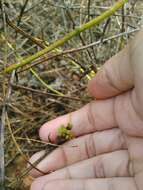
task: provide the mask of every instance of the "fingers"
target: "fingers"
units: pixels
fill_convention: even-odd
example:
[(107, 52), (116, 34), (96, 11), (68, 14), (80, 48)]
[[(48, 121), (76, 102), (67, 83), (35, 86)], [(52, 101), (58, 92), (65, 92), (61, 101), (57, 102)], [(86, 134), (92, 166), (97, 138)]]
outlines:
[(97, 74), (95, 78), (94, 78), (89, 82), (88, 87), (90, 94), (98, 99), (103, 99), (115, 96), (116, 95), (120, 94), (134, 87), (135, 87), (133, 102), (135, 110), (139, 113), (139, 116), (143, 118), (143, 91), (141, 87), (143, 82), (143, 73), (142, 75), (143, 65), (142, 63), (143, 57), (142, 51), (143, 47), (143, 30), (141, 30), (136, 36), (128, 45), (127, 47), (107, 61), (102, 68)]
[(115, 117), (119, 127), (123, 132), (125, 134), (128, 136), (141, 137), (143, 137), (143, 119), (140, 115), (141, 113), (136, 110), (134, 104), (133, 98), (134, 92), (134, 90), (132, 90), (116, 97), (115, 100)]
[(97, 98), (98, 99), (103, 99), (107, 98), (112, 97), (119, 94), (132, 88), (134, 84), (133, 79), (133, 73), (130, 61), (130, 50), (128, 45), (127, 47), (107, 61), (101, 69), (97, 74), (96, 77), (89, 81), (88, 88), (89, 91), (92, 96)]
[(117, 126), (117, 124), (114, 115), (114, 98), (111, 99), (99, 101), (94, 101), (88, 104), (82, 108), (70, 114), (64, 115), (44, 124), (40, 129), (40, 136), (42, 140), (47, 141), (49, 136), (52, 141), (55, 142), (58, 134), (58, 128), (62, 125), (64, 124), (65, 126), (69, 123), (71, 123), (73, 127), (72, 126), (72, 131), (76, 137), (82, 135), (83, 135), (97, 131), (99, 131), (112, 128)]
[(129, 177), (124, 178), (122, 177), (120, 177), (118, 178), (97, 179), (83, 179), (65, 180), (59, 180), (51, 181), (44, 185), (44, 187), (40, 187), (33, 183), (31, 190), (52, 190), (50, 189), (59, 190), (129, 190), (136, 190), (136, 186), (133, 178)]
[[(115, 128), (115, 129), (108, 130), (100, 132), (98, 132), (74, 139), (66, 143), (55, 150), (39, 163), (36, 167), (46, 173), (57, 170), (72, 164), (92, 157), (109, 152), (111, 152), (117, 150), (125, 149), (126, 147), (126, 143), (121, 131), (119, 129)], [(30, 160), (31, 163), (35, 162), (38, 158), (42, 156), (43, 152), (42, 152), (35, 154)], [(37, 170), (33, 169), (29, 172), (32, 176), (36, 177), (42, 175)]]
[(143, 30), (141, 30), (136, 36), (130, 45), (130, 57), (131, 67), (133, 68), (134, 74), (135, 92), (133, 99), (133, 101), (134, 107), (139, 116), (140, 117), (141, 117), (143, 121), (143, 92), (142, 88), (143, 80), (143, 71), (142, 73), (143, 67), (143, 49)]
[(121, 150), (123, 151), (117, 151), (110, 153), (105, 154), (88, 159), (72, 165), (56, 171), (48, 175), (38, 178), (36, 178), (38, 179), (34, 182), (37, 183), (37, 187), (39, 183), (41, 187), (48, 182), (53, 180), (72, 179), (81, 179), (100, 178), (120, 177), (130, 177), (132, 174), (132, 166), (129, 161), (128, 152), (125, 150)]

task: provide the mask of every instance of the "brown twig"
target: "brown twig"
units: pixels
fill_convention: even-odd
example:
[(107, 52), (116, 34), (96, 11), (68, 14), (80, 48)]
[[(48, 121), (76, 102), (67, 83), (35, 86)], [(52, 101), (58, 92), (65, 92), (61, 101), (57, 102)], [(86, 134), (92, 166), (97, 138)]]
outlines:
[(71, 99), (72, 100), (81, 101), (81, 99), (76, 97), (72, 97), (64, 95), (65, 96), (61, 96), (57, 94), (49, 93), (34, 89), (24, 86), (12, 84), (12, 86), (16, 89), (20, 89), (33, 92), (34, 93), (35, 93), (47, 96), (48, 95), (56, 97), (62, 97), (60, 98)]
[(136, 32), (140, 30), (139, 28), (135, 28), (135, 29), (128, 32), (119, 33), (119, 34), (112, 36), (108, 38), (106, 38), (102, 40), (97, 41), (87, 45), (79, 47), (80, 48), (75, 48), (68, 50), (66, 50), (60, 53), (58, 53), (54, 55), (48, 56), (48, 55), (45, 57), (40, 59), (26, 68), (26, 69), (21, 70), (16, 73), (19, 73), (25, 71), (31, 68), (32, 67), (33, 67), (44, 62), (58, 57), (61, 56), (68, 54), (70, 54), (85, 50), (85, 49), (90, 48), (94, 46), (99, 45), (101, 43), (105, 43), (116, 38), (117, 38), (121, 37), (125, 35), (129, 35)]

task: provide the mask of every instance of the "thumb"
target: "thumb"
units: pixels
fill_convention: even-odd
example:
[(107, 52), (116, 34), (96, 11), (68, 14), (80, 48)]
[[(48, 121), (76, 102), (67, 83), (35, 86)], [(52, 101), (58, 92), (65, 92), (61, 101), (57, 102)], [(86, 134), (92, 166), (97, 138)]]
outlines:
[(88, 90), (91, 95), (96, 98), (99, 99), (109, 98), (110, 97), (115, 96), (124, 92), (130, 89), (134, 86), (133, 81), (133, 74), (131, 65), (130, 60), (130, 47), (129, 45), (116, 55), (114, 56), (105, 63), (101, 70), (97, 73), (96, 77), (89, 81), (88, 86)]

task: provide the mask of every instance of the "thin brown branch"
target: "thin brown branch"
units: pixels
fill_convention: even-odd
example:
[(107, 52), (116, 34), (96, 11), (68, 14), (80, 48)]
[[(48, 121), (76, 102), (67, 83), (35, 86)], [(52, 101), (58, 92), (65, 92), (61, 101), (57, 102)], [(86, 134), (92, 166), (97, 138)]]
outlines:
[(43, 95), (47, 96), (47, 95), (55, 97), (59, 97), (63, 98), (68, 99), (79, 101), (81, 101), (81, 99), (80, 98), (67, 96), (66, 95), (62, 96), (55, 94), (49, 93), (34, 89), (24, 86), (12, 84), (12, 86), (16, 89), (21, 89), (27, 91), (31, 91), (31, 92)]
[(26, 69), (21, 70), (16, 73), (19, 73), (25, 71), (31, 68), (44, 62), (58, 57), (61, 56), (63, 56), (67, 54), (72, 54), (77, 52), (82, 51), (88, 48), (90, 48), (94, 46), (99, 45), (101, 43), (105, 43), (111, 40), (121, 37), (125, 35), (129, 35), (136, 32), (140, 30), (141, 29), (137, 28), (128, 32), (119, 33), (119, 34), (112, 36), (108, 38), (106, 38), (102, 40), (97, 41), (87, 45), (79, 47), (80, 48), (69, 49), (71, 50), (66, 50), (62, 52), (55, 55), (48, 56), (48, 55), (43, 58), (39, 59), (36, 63), (34, 63), (26, 68)]

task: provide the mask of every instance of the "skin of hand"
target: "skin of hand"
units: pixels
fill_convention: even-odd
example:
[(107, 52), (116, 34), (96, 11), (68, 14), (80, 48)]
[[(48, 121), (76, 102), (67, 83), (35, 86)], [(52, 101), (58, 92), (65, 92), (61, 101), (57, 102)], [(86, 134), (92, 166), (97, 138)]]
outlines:
[[(51, 153), (39, 163), (37, 167), (44, 172), (51, 173), (43, 176), (36, 170), (32, 169), (30, 174), (35, 178), (30, 190), (84, 190), (128, 190), (143, 190), (143, 29), (136, 36), (124, 49), (105, 63), (101, 70), (97, 73), (96, 77), (91, 80), (88, 85), (88, 89), (91, 95), (96, 98), (96, 99), (77, 111), (71, 113), (57, 118), (44, 124), (40, 129), (40, 138), (44, 141), (48, 141), (49, 133), (51, 138), (54, 142), (57, 135), (58, 127), (62, 124), (66, 124), (70, 121), (73, 125), (72, 130), (77, 138), (65, 143)], [(41, 151), (32, 156), (30, 160), (32, 163), (39, 158), (45, 151)]]

